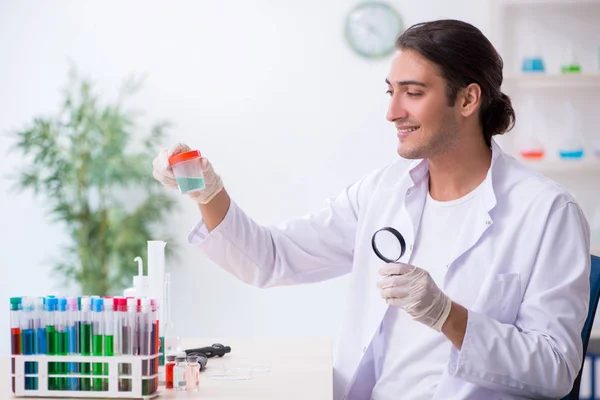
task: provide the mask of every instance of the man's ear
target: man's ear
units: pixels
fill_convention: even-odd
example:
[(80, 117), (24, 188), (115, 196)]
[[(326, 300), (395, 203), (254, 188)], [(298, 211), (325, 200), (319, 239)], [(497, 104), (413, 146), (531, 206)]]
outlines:
[(461, 115), (467, 117), (472, 115), (479, 110), (481, 103), (481, 87), (476, 83), (470, 83), (467, 87), (463, 88), (459, 94), (460, 108)]

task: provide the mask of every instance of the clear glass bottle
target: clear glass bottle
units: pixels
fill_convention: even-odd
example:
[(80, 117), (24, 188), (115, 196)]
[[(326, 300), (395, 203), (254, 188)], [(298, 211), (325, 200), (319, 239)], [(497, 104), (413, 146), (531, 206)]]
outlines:
[(200, 365), (198, 361), (199, 357), (194, 355), (187, 356), (187, 362), (188, 362), (186, 378), (187, 384), (187, 391), (199, 391), (199, 383)]
[(180, 391), (185, 391), (186, 389), (187, 366), (186, 357), (182, 356), (175, 357), (175, 364), (173, 368), (173, 386), (175, 390)]

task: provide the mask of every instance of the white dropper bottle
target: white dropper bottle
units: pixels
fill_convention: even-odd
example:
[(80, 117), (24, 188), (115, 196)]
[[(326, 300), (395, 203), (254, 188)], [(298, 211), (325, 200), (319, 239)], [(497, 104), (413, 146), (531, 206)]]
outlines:
[(144, 276), (143, 271), (143, 261), (141, 257), (136, 257), (133, 261), (138, 263), (138, 275), (133, 277), (133, 287), (124, 290), (124, 297), (144, 297), (148, 296), (149, 284), (149, 280), (148, 276)]

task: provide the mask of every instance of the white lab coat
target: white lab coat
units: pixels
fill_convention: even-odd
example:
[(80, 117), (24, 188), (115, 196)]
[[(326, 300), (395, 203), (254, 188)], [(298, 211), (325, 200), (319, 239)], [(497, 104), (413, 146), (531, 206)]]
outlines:
[[(475, 204), (476, 210), (457, 233), (458, 247), (447, 270), (443, 290), (451, 299), (469, 310), (467, 328), (462, 349), (452, 348), (434, 399), (494, 399), (559, 398), (569, 392), (582, 362), (581, 332), (587, 314), (589, 298), (590, 240), (589, 227), (580, 208), (560, 186), (528, 169), (493, 143), (492, 164)], [(352, 185), (318, 212), (276, 227), (265, 227), (253, 222), (233, 201), (222, 223), (209, 234), (201, 222), (192, 231), (189, 239), (217, 264), (246, 283), (261, 287), (267, 287), (315, 282), (350, 273), (350, 292), (342, 334), (337, 343), (334, 365), (334, 399), (368, 399), (375, 381), (373, 354), (386, 350), (374, 340), (388, 306), (380, 296), (376, 283), (381, 278), (377, 271), (382, 264), (371, 248), (371, 235), (381, 227), (392, 226), (399, 230), (407, 240), (407, 252), (400, 261), (409, 262), (428, 188), (428, 162), (422, 159), (413, 163), (408, 172), (399, 161), (375, 172)]]

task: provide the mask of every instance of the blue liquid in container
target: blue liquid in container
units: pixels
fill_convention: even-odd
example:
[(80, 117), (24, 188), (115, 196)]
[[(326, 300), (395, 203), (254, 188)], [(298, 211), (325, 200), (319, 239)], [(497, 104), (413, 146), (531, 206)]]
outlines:
[(574, 150), (572, 151), (560, 151), (559, 154), (561, 158), (568, 159), (578, 159), (582, 158), (584, 154), (584, 150)]
[(193, 190), (201, 189), (205, 189), (205, 182), (204, 178), (192, 177), (177, 177), (176, 180), (181, 192), (182, 193), (186, 193)]
[[(67, 328), (67, 350), (68, 354), (77, 354), (78, 333), (75, 325)], [(67, 382), (67, 390), (78, 390), (77, 378), (69, 378)], [(78, 372), (77, 363), (68, 363), (67, 368), (69, 375), (74, 374)]]
[[(21, 331), (21, 337), (24, 355), (31, 355), (35, 354), (35, 342), (34, 331), (31, 329), (25, 329)], [(33, 377), (25, 377), (25, 390), (37, 390), (37, 378)], [(25, 362), (25, 375), (37, 373), (37, 362)]]
[(36, 331), (36, 349), (35, 353), (38, 354), (46, 354), (47, 350), (46, 341), (46, 335), (45, 328), (38, 328)]

